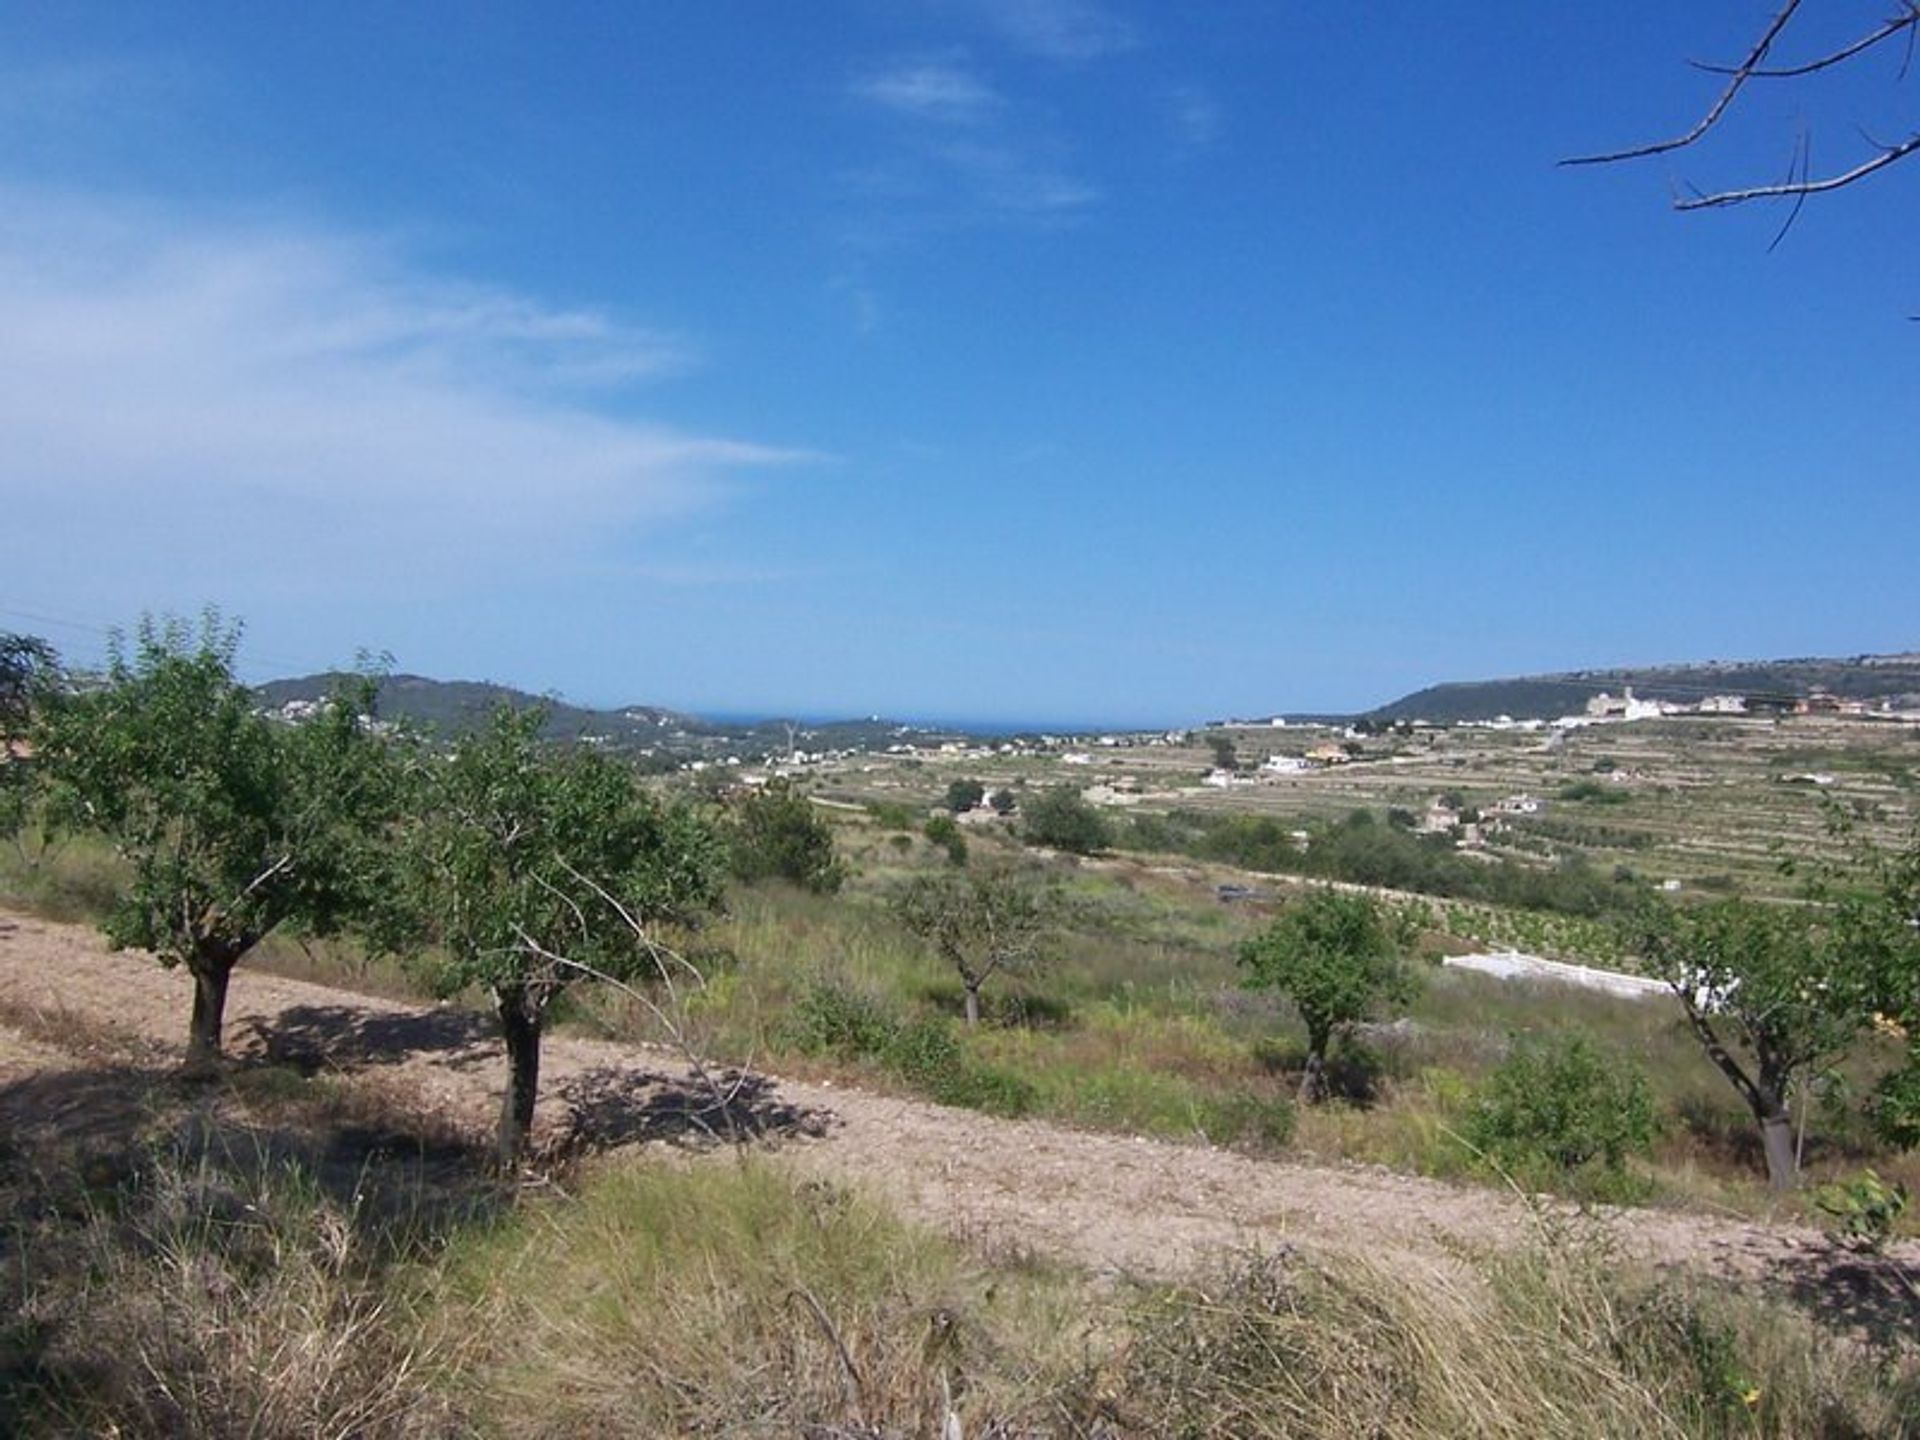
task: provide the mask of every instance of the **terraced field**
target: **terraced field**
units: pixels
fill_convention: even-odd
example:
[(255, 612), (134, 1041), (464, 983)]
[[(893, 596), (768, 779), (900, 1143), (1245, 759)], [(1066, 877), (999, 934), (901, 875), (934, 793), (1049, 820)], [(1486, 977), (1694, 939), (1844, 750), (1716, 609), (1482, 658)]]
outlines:
[[(1163, 813), (1182, 809), (1264, 815), (1306, 823), (1341, 817), (1355, 809), (1401, 809), (1421, 818), (1440, 796), (1484, 812), (1519, 794), (1539, 800), (1538, 813), (1503, 816), (1486, 834), (1485, 853), (1544, 865), (1575, 854), (1605, 868), (1624, 866), (1652, 881), (1679, 881), (1682, 887), (1781, 895), (1793, 886), (1778, 870), (1780, 854), (1817, 852), (1827, 842), (1828, 807), (1836, 806), (1881, 841), (1899, 839), (1920, 815), (1920, 725), (1832, 716), (1688, 717), (1597, 725), (1567, 732), (1451, 728), (1364, 738), (1355, 760), (1286, 776), (1256, 771), (1228, 789), (1201, 784), (1213, 755), (1203, 744), (1097, 748), (1018, 757), (934, 756), (852, 766), (822, 776), (824, 791), (844, 800), (932, 805), (951, 779), (964, 775), (993, 787), (1073, 783), (1119, 813)], [(1229, 730), (1245, 770), (1272, 754), (1295, 755), (1345, 739), (1339, 731), (1310, 727)]]

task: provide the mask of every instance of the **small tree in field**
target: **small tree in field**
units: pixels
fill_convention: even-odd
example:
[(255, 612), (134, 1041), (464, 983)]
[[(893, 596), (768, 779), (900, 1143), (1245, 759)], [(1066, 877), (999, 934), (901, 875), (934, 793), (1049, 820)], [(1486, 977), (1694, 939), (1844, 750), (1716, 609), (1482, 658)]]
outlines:
[(979, 780), (962, 778), (954, 780), (948, 785), (943, 802), (944, 808), (956, 814), (972, 810), (984, 802), (986, 793), (984, 785)]
[(434, 943), (428, 976), (443, 995), (479, 984), (490, 993), (502, 1030), (510, 1071), (497, 1131), (500, 1160), (510, 1166), (524, 1153), (537, 1099), (542, 1031), (552, 1003), (577, 981), (598, 976), (624, 981), (657, 977), (665, 961), (649, 930), (659, 924), (688, 922), (719, 905), (726, 849), (710, 826), (689, 809), (662, 803), (641, 789), (631, 768), (590, 750), (559, 751), (540, 744), (541, 712), (502, 709), (483, 730), (461, 738), (450, 754), (425, 758), (424, 810), (405, 846), (404, 858), (419, 938)]
[(1242, 946), (1238, 957), (1248, 988), (1273, 990), (1291, 1000), (1308, 1030), (1308, 1057), (1299, 1095), (1303, 1103), (1318, 1103), (1326, 1097), (1325, 1067), (1331, 1042), (1383, 1002), (1403, 1002), (1412, 996), (1415, 980), (1402, 961), (1396, 927), (1369, 896), (1320, 888), (1288, 908), (1269, 928)]
[(1025, 804), (1022, 832), (1027, 843), (1082, 855), (1091, 855), (1112, 845), (1112, 832), (1107, 820), (1074, 786), (1062, 785), (1048, 789)]
[(1829, 914), (1810, 907), (1771, 906), (1731, 899), (1690, 909), (1655, 905), (1635, 919), (1630, 939), (1653, 973), (1665, 979), (1679, 999), (1691, 1029), (1707, 1055), (1745, 1101), (1760, 1132), (1770, 1185), (1779, 1190), (1793, 1186), (1798, 1170), (1791, 1106), (1797, 1084), (1843, 1057), (1872, 1018), (1860, 969), (1839, 942)]
[(837, 892), (846, 879), (846, 866), (836, 857), (832, 826), (820, 816), (811, 802), (783, 776), (729, 804), (723, 827), (731, 868), (737, 878), (751, 882), (771, 877), (783, 879), (817, 894)]
[(374, 836), (391, 811), (394, 797), (386, 745), (362, 724), (372, 684), (340, 696), (309, 720), (293, 726), (264, 717), (231, 668), (239, 634), (209, 615), (196, 638), (184, 623), (142, 621), (130, 651), (115, 637), (105, 684), (50, 706), (37, 734), (51, 804), (61, 821), (101, 832), (129, 865), (132, 879), (102, 925), (112, 946), (148, 948), (166, 965), (183, 965), (195, 982), (186, 1066), (204, 1073), (220, 1059), (225, 1002), (233, 969), (265, 936), (289, 922), (314, 933), (330, 933), (360, 909), (375, 873)]
[(1042, 960), (1051, 907), (1044, 893), (1010, 869), (985, 868), (918, 877), (894, 897), (894, 911), (905, 927), (930, 945), (963, 982), (966, 1024), (977, 1027), (980, 1016), (980, 991), (996, 972), (1033, 970)]
[(1237, 770), (1239, 762), (1236, 744), (1232, 736), (1223, 732), (1210, 732), (1205, 737), (1205, 743), (1212, 752), (1215, 766), (1219, 769), (1231, 772)]

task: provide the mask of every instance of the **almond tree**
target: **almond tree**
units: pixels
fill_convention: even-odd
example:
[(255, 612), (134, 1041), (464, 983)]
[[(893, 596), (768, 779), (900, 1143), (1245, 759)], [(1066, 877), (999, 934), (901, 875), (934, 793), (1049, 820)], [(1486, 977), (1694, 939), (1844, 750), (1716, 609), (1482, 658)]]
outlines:
[(421, 811), (400, 848), (422, 966), (442, 995), (483, 986), (499, 1020), (510, 1069), (497, 1131), (500, 1163), (513, 1166), (524, 1154), (537, 1100), (542, 1033), (552, 1004), (582, 979), (647, 980), (666, 963), (651, 934), (653, 926), (690, 923), (719, 904), (726, 850), (710, 826), (691, 810), (659, 801), (642, 789), (632, 768), (593, 751), (552, 749), (537, 739), (544, 716), (537, 708), (517, 713), (502, 707), (484, 729), (460, 738), (449, 753), (422, 756)]
[(104, 683), (49, 704), (35, 735), (52, 811), (60, 821), (101, 833), (129, 867), (130, 880), (101, 925), (111, 946), (150, 949), (165, 966), (183, 966), (195, 982), (186, 1061), (189, 1071), (207, 1073), (221, 1057), (224, 1010), (233, 969), (264, 937), (288, 923), (317, 934), (333, 932), (358, 911), (372, 880), (379, 829), (391, 813), (393, 797), (385, 744), (364, 725), (372, 684), (342, 694), (297, 725), (267, 718), (232, 670), (240, 631), (209, 613), (196, 635), (180, 620), (142, 620), (130, 648), (116, 634)]
[(1777, 1190), (1792, 1187), (1798, 1170), (1791, 1103), (1802, 1081), (1840, 1060), (1872, 1020), (1863, 973), (1826, 909), (1731, 900), (1693, 907), (1652, 906), (1633, 922), (1631, 940), (1653, 974), (1665, 979), (1680, 1001), (1690, 1027), (1709, 1058), (1744, 1100), (1759, 1130), (1770, 1184)]
[(1304, 1103), (1317, 1103), (1327, 1097), (1326, 1062), (1331, 1043), (1383, 1001), (1404, 1001), (1412, 996), (1415, 981), (1401, 959), (1401, 941), (1394, 921), (1370, 896), (1320, 888), (1288, 907), (1272, 925), (1242, 946), (1238, 957), (1248, 988), (1273, 990), (1291, 1000), (1308, 1030), (1308, 1055), (1299, 1096)]
[(917, 877), (893, 898), (895, 915), (914, 934), (927, 942), (957, 974), (963, 986), (966, 1024), (970, 1027), (979, 1025), (981, 989), (997, 972), (1029, 970), (1042, 960), (1051, 907), (1045, 894), (1009, 868), (983, 868), (962, 873), (948, 872)]

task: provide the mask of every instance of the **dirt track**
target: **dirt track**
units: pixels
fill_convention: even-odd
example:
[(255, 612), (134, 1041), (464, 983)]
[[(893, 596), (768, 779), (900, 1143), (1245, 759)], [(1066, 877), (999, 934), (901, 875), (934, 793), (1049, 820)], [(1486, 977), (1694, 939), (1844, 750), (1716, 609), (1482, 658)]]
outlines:
[[(1372, 1169), (1257, 1160), (1207, 1147), (1069, 1130), (1041, 1122), (1001, 1120), (924, 1103), (765, 1077), (749, 1077), (738, 1092), (738, 1112), (780, 1142), (781, 1162), (814, 1176), (855, 1182), (890, 1195), (908, 1215), (984, 1244), (1073, 1261), (1103, 1272), (1171, 1277), (1220, 1247), (1295, 1244), (1433, 1264), (1461, 1251), (1499, 1248), (1532, 1234), (1538, 1221), (1516, 1198)], [(425, 1112), (481, 1131), (496, 1114), (505, 1066), (486, 1018), (455, 1010), (413, 1006), (243, 969), (236, 974), (227, 1018), (230, 1049), (336, 1068)], [(109, 954), (92, 931), (0, 910), (0, 1011), (37, 1016), (36, 1040), (0, 1031), (0, 1085), (25, 1070), (54, 1064), (63, 1021), (77, 1034), (105, 1025), (169, 1047), (180, 1042), (188, 1006), (189, 982), (138, 953)], [(555, 1035), (545, 1046), (539, 1131), (551, 1140), (579, 1130), (605, 1141), (685, 1133), (687, 1114), (708, 1103), (667, 1052)], [(1810, 1230), (1640, 1209), (1612, 1214), (1605, 1222), (1630, 1258), (1777, 1283), (1806, 1294), (1859, 1281), (1860, 1264)], [(1920, 1278), (1920, 1245), (1909, 1244), (1893, 1260)]]

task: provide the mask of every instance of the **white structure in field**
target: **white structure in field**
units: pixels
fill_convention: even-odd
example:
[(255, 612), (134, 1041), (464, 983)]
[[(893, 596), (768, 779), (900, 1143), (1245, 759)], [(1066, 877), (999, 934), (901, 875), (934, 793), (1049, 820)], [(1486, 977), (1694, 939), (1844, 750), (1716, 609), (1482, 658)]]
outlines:
[(1514, 980), (1533, 980), (1572, 985), (1634, 999), (1649, 999), (1669, 995), (1673, 992), (1663, 981), (1548, 959), (1516, 951), (1444, 957), (1442, 965)]

